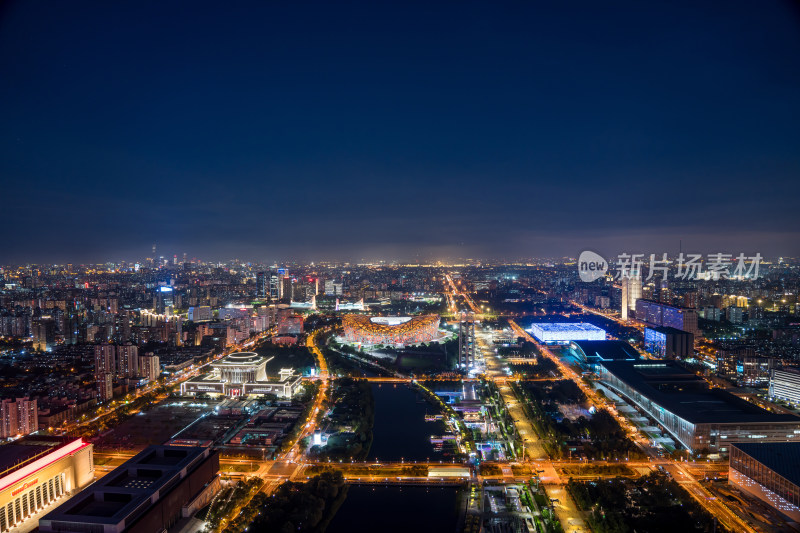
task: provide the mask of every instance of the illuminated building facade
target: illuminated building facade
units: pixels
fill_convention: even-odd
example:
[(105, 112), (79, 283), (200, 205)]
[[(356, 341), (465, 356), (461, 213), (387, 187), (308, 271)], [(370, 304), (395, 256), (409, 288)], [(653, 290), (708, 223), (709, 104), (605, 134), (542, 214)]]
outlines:
[(642, 283), (641, 272), (637, 269), (633, 269), (629, 274), (622, 277), (620, 281), (622, 293), (621, 304), (621, 319), (627, 320), (631, 311), (636, 310), (636, 302), (642, 297)]
[(166, 531), (184, 516), (191, 516), (199, 509), (209, 504), (219, 488), (219, 455), (208, 447), (161, 445), (147, 448), (68, 501), (48, 513), (39, 520), (39, 527), (41, 532), (80, 533), (149, 533)]
[(793, 522), (800, 522), (800, 443), (795, 442), (777, 443), (761, 443), (735, 443), (731, 447), (729, 469), (729, 483), (740, 490), (763, 501)]
[(602, 341), (606, 339), (606, 334), (605, 330), (591, 324), (585, 323), (535, 323), (527, 330), (541, 342), (548, 343), (566, 343), (583, 340), (592, 341)]
[(345, 339), (350, 342), (372, 345), (400, 345), (434, 341), (438, 337), (438, 328), (440, 320), (438, 315), (424, 315), (413, 317), (372, 317), (350, 314), (343, 317)]
[(291, 397), (300, 389), (301, 377), (294, 374), (293, 369), (281, 369), (278, 379), (269, 379), (265, 368), (267, 363), (271, 358), (263, 357), (254, 352), (237, 352), (229, 355), (218, 362), (212, 364), (212, 372), (202, 375), (195, 379), (186, 381), (181, 384), (181, 393), (190, 395), (199, 394), (221, 395), (230, 397), (272, 393), (280, 397)]
[(635, 307), (636, 315), (636, 319), (653, 326), (661, 326), (670, 327), (695, 334), (699, 333), (698, 327), (697, 312), (695, 309), (684, 308), (645, 299), (638, 299)]
[(769, 396), (782, 400), (790, 402), (796, 405), (800, 404), (800, 369), (792, 367), (786, 367), (782, 369), (773, 369), (771, 372), (769, 387)]
[(268, 273), (263, 271), (256, 274), (256, 297), (260, 299), (266, 299), (268, 296), (269, 286)]
[(729, 453), (731, 444), (735, 442), (785, 442), (800, 437), (800, 417), (772, 413), (720, 389), (709, 389), (707, 383), (693, 372), (672, 361), (639, 360), (635, 361), (600, 361), (596, 367), (602, 383), (640, 408), (666, 430), (675, 440), (694, 453)]
[(474, 319), (471, 316), (462, 318), (459, 323), (459, 364), (465, 367), (469, 367), (473, 365), (475, 361), (476, 350), (475, 325)]
[(25, 398), (9, 399), (0, 400), (0, 438), (5, 438), (14, 437), (18, 435), (26, 435), (35, 431), (38, 429), (38, 417), (37, 400), (24, 397)]
[(663, 359), (685, 358), (693, 356), (694, 346), (694, 337), (691, 333), (668, 327), (646, 327), (644, 331), (644, 345), (645, 351)]
[(94, 466), (92, 454), (92, 445), (78, 438), (43, 436), (25, 438), (0, 446), (0, 533), (9, 531), (13, 528), (21, 526), (25, 527), (28, 521), (35, 520), (38, 513), (69, 497), (76, 491), (90, 483), (94, 477)]

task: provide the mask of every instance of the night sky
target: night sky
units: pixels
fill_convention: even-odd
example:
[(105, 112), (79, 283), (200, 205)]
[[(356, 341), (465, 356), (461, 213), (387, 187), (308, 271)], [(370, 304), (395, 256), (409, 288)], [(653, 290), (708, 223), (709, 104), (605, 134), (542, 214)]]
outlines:
[(621, 251), (676, 252), (681, 239), (684, 251), (800, 255), (800, 13), (796, 4), (777, 1), (589, 2), (253, 2), (42, 1), (3, 2), (0, 12), (0, 163), (3, 221), (0, 227), (0, 262), (142, 260), (156, 242), (159, 254), (218, 259), (274, 260), (511, 258), (574, 255), (587, 248), (611, 255)]

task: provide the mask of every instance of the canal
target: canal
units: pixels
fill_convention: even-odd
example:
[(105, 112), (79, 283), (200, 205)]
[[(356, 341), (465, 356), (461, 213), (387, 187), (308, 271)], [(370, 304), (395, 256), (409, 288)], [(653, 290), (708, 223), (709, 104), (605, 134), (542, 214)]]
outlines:
[(435, 531), (443, 533), (450, 533), (456, 531), (459, 518), (459, 507), (458, 489), (452, 487), (384, 486), (354, 485), (349, 487), (347, 497), (327, 528), (325, 533), (350, 533), (358, 531), (378, 531), (382, 533), (407, 533), (411, 531)]
[(403, 460), (407, 462), (432, 460), (430, 461), (450, 461), (451, 457), (440, 451), (436, 451), (430, 441), (431, 435), (443, 435), (447, 431), (443, 421), (425, 422), (425, 414), (440, 414), (435, 406), (424, 400), (422, 395), (404, 384), (381, 384), (371, 386), (375, 404), (375, 418), (373, 430), (373, 441), (369, 454), (369, 460), (378, 460), (383, 462)]

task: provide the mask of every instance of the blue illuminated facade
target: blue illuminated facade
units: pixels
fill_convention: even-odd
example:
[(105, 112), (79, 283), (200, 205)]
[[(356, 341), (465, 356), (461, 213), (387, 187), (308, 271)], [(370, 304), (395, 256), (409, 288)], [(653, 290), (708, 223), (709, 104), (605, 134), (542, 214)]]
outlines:
[(661, 331), (651, 328), (645, 328), (644, 335), (644, 347), (647, 352), (662, 358), (666, 357), (667, 341), (667, 336), (666, 332)]
[(529, 332), (538, 340), (545, 343), (568, 343), (573, 341), (606, 340), (606, 331), (592, 324), (582, 323), (535, 323), (529, 328)]

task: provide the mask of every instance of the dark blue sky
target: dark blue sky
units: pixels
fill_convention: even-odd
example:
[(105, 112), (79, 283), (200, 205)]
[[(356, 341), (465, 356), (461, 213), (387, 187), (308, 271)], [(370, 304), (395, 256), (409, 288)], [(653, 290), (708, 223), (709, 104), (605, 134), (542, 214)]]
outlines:
[(161, 253), (225, 259), (235, 255), (249, 259), (521, 257), (574, 254), (588, 247), (606, 253), (676, 251), (680, 238), (686, 251), (800, 255), (800, 16), (796, 4), (779, 2), (407, 2), (39, 2), (4, 2), (0, 15), (0, 153), (4, 223), (0, 227), (0, 262), (135, 259), (147, 256), (154, 241)]

